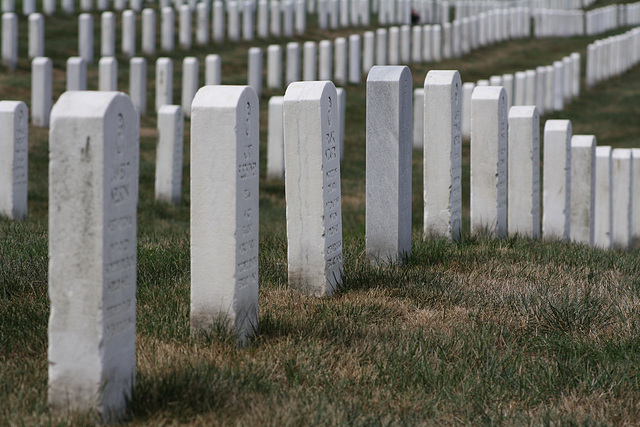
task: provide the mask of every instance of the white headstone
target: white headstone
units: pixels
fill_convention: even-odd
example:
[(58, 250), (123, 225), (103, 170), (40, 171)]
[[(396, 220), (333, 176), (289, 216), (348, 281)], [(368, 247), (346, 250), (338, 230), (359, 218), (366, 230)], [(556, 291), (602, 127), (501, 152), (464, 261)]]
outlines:
[(297, 35), (303, 35), (306, 31), (306, 0), (295, 0), (295, 31)]
[(536, 105), (536, 70), (527, 70), (525, 73), (525, 83), (526, 87), (525, 94), (525, 105)]
[(413, 139), (412, 144), (413, 148), (422, 150), (424, 146), (424, 88), (418, 88), (413, 90)]
[(259, 37), (264, 39), (269, 37), (269, 2), (266, 0), (259, 0), (258, 3), (257, 18), (258, 24), (257, 28), (258, 36)]
[(317, 47), (315, 42), (311, 41), (306, 41), (303, 46), (303, 76), (302, 80), (307, 81), (313, 81), (317, 80)]
[(461, 118), (461, 130), (462, 138), (468, 140), (470, 139), (471, 117), (471, 99), (473, 91), (475, 88), (475, 83), (471, 82), (467, 82), (462, 84), (462, 95)]
[(270, 16), (270, 31), (272, 36), (277, 37), (281, 37), (281, 6), (280, 2), (271, 1), (270, 6), (271, 13)]
[(49, 16), (55, 13), (56, 9), (56, 0), (43, 0), (43, 12), (47, 15)]
[(409, 64), (411, 60), (411, 26), (407, 25), (402, 25), (400, 28), (400, 62), (403, 64)]
[(284, 180), (285, 175), (284, 160), (283, 106), (284, 97), (280, 96), (274, 96), (270, 98), (268, 105), (268, 133), (267, 156), (267, 179), (273, 179)]
[(514, 105), (514, 74), (502, 74), (502, 85), (505, 89), (507, 97), (507, 104), (509, 108)]
[(209, 28), (209, 22), (210, 8), (208, 2), (201, 2), (196, 5), (196, 41), (198, 45), (203, 46), (209, 44), (209, 37), (210, 33)]
[(410, 69), (405, 66), (374, 66), (367, 76), (366, 111), (366, 255), (373, 264), (383, 264), (399, 262), (411, 252), (411, 221), (412, 121), (412, 79)]
[(17, 66), (18, 56), (18, 23), (17, 14), (8, 12), (10, 13), (2, 13), (2, 55), (3, 65), (11, 70), (15, 70)]
[(116, 28), (115, 17), (114, 13), (110, 12), (103, 12), (101, 15), (101, 57), (116, 56), (115, 41), (115, 34)]
[(176, 105), (164, 105), (158, 111), (157, 124), (158, 140), (157, 144), (155, 182), (155, 199), (165, 201), (174, 204), (179, 204), (181, 199), (181, 195), (183, 160), (184, 118), (183, 112), (181, 107)]
[(175, 46), (175, 34), (174, 36), (175, 28), (175, 13), (173, 8), (169, 7), (165, 7), (161, 9), (161, 50), (166, 52), (170, 52), (174, 50)]
[(51, 58), (39, 57), (32, 60), (31, 115), (32, 113), (32, 125), (39, 127), (48, 127), (51, 109), (52, 108), (53, 90), (52, 82), (53, 76), (53, 64)]
[(550, 112), (554, 111), (554, 102), (555, 80), (555, 71), (553, 65), (548, 65), (550, 66), (545, 66), (546, 72), (545, 97), (545, 112)]
[(269, 45), (267, 51), (267, 86), (271, 89), (282, 89), (282, 49), (280, 45)]
[(571, 146), (572, 128), (570, 120), (547, 120), (544, 129), (543, 170), (543, 212), (542, 227), (543, 237), (547, 239), (570, 239), (570, 211), (571, 189)]
[(339, 130), (338, 135), (338, 142), (340, 154), (340, 159), (341, 163), (344, 159), (345, 151), (345, 139), (346, 117), (346, 91), (344, 88), (336, 87), (337, 97), (337, 105), (339, 117), (338, 118), (338, 126)]
[(88, 13), (83, 13), (79, 15), (78, 20), (79, 25), (78, 38), (79, 47), (78, 49), (79, 55), (89, 63), (93, 62), (93, 32), (94, 28), (92, 15)]
[(345, 85), (347, 82), (347, 57), (348, 53), (347, 48), (347, 43), (346, 39), (342, 37), (339, 37), (334, 40), (334, 77), (333, 81), (340, 85)]
[(367, 74), (375, 64), (375, 33), (372, 31), (366, 31), (363, 35), (363, 50), (362, 55), (363, 59), (362, 64), (362, 69), (363, 73)]
[(572, 85), (571, 94), (573, 98), (579, 97), (580, 93), (580, 88), (581, 66), (581, 57), (579, 53), (572, 53), (570, 56), (572, 63)]
[(400, 32), (398, 27), (390, 27), (388, 30), (388, 52), (387, 57), (389, 65), (400, 65)]
[(332, 80), (333, 74), (333, 47), (331, 41), (327, 40), (323, 40), (319, 42), (319, 75), (318, 73), (319, 80)]
[(191, 116), (191, 105), (195, 95), (199, 88), (199, 60), (195, 57), (186, 57), (183, 59), (182, 76), (182, 94), (181, 103), (184, 114), (187, 118)]
[(612, 244), (614, 248), (627, 250), (631, 247), (632, 239), (632, 222), (633, 214), (632, 209), (633, 203), (632, 196), (633, 170), (632, 166), (633, 162), (633, 152), (629, 149), (612, 149), (612, 185), (613, 221)]
[(205, 85), (221, 85), (221, 59), (219, 55), (215, 54), (210, 54), (205, 57)]
[(184, 4), (179, 7), (179, 44), (181, 48), (187, 50), (191, 48), (192, 44), (192, 12), (189, 6)]
[(526, 82), (526, 73), (521, 71), (515, 72), (514, 89), (514, 97), (513, 106), (521, 106), (526, 105), (526, 91), (527, 87)]
[(126, 56), (130, 58), (135, 56), (136, 50), (136, 14), (131, 10), (125, 10), (122, 14), (122, 53)]
[(547, 74), (546, 67), (542, 66), (538, 66), (536, 69), (535, 98), (535, 104), (540, 115), (543, 115), (545, 112), (545, 106), (546, 84)]
[(217, 43), (223, 43), (225, 38), (225, 19), (224, 2), (215, 0), (213, 3), (212, 18), (212, 36), (213, 40)]
[(507, 138), (507, 106), (506, 93), (503, 87), (484, 86), (475, 88), (472, 95), (471, 110), (471, 181), (470, 202), (471, 233), (476, 233), (482, 230), (492, 233), (496, 233), (498, 237), (505, 237), (507, 233), (507, 161), (508, 157)]
[(173, 104), (173, 62), (171, 58), (157, 58), (156, 63), (155, 90), (156, 97), (155, 108), (156, 112), (159, 111), (160, 107), (164, 105), (169, 105)]
[(422, 58), (425, 63), (432, 62), (433, 58), (433, 48), (432, 35), (433, 31), (432, 30), (431, 25), (424, 25), (422, 28), (422, 33), (423, 37), (422, 44)]
[(553, 64), (554, 72), (553, 77), (554, 81), (553, 100), (553, 111), (562, 111), (564, 108), (564, 65), (562, 61), (555, 61)]
[(118, 67), (117, 59), (114, 57), (102, 57), (99, 61), (99, 78), (98, 91), (118, 91), (117, 85), (118, 79), (117, 71)]
[(361, 40), (359, 34), (353, 34), (349, 36), (349, 66), (348, 64), (349, 83), (355, 84), (359, 84), (361, 80)]
[(36, 57), (44, 56), (44, 18), (42, 14), (34, 13), (28, 16), (29, 28), (29, 39), (28, 56), (30, 60)]
[(242, 37), (244, 41), (253, 41), (255, 33), (254, 26), (254, 3), (251, 1), (244, 1), (243, 4)]
[(612, 150), (610, 146), (596, 146), (596, 176), (595, 195), (594, 244), (601, 248), (610, 249), (612, 245), (613, 215), (612, 168)]
[(0, 142), (0, 215), (13, 219), (23, 219), (27, 217), (28, 171), (28, 123), (29, 113), (26, 104), (20, 101), (0, 101), (0, 129), (2, 129), (2, 135)]
[(296, 82), (288, 86), (284, 99), (285, 178), (288, 252), (288, 282), (291, 287), (312, 295), (320, 296), (332, 294), (342, 282), (342, 223), (339, 148), (337, 143), (338, 109), (336, 103), (337, 93), (332, 82)]
[(139, 154), (139, 126), (138, 115), (128, 97), (122, 93), (85, 92), (64, 92), (53, 107), (49, 142), (49, 294), (51, 302), (48, 357), (49, 375), (49, 403), (57, 412), (66, 413), (70, 410), (95, 411), (106, 421), (114, 421), (125, 415), (136, 374), (136, 309), (137, 221)]
[(411, 61), (414, 63), (419, 64), (423, 62), (423, 56), (422, 58), (423, 53), (422, 42), (423, 37), (422, 32), (422, 27), (418, 25), (412, 27), (411, 53)]
[(257, 329), (258, 319), (259, 165), (259, 115), (258, 98), (253, 90), (246, 86), (205, 86), (199, 90), (193, 101), (191, 128), (191, 333), (206, 332), (222, 321), (235, 333), (239, 344), (245, 344)]
[(147, 80), (147, 62), (145, 58), (137, 57), (130, 59), (130, 69), (129, 92), (132, 103), (139, 113), (143, 115), (146, 114)]
[(142, 50), (143, 54), (151, 56), (155, 56), (156, 30), (156, 19), (155, 10), (150, 8), (145, 8), (142, 12)]
[(462, 168), (462, 136), (461, 132), (462, 106), (462, 84), (458, 71), (431, 71), (427, 74), (424, 84), (424, 155), (423, 160), (424, 238), (434, 237), (458, 240), (461, 234), (462, 220), (462, 196), (461, 192)]
[(287, 87), (291, 82), (300, 81), (300, 45), (296, 42), (289, 42), (286, 46), (286, 71), (285, 79)]
[(292, 38), (294, 34), (294, 5), (292, 0), (284, 0), (282, 4), (283, 6), (283, 32), (284, 36), (288, 38)]
[(510, 235), (517, 233), (524, 237), (540, 238), (540, 149), (539, 126), (539, 115), (535, 106), (514, 106), (509, 110), (508, 139), (508, 231)]
[(260, 96), (262, 92), (262, 49), (258, 47), (251, 47), (248, 52), (248, 85), (252, 87), (256, 93), (257, 96)]
[(228, 36), (231, 41), (240, 41), (240, 18), (239, 7), (237, 1), (229, 1), (225, 3), (227, 7), (228, 25)]
[(388, 50), (387, 41), (387, 29), (383, 28), (378, 28), (376, 31), (376, 44), (375, 65), (387, 65), (387, 54)]
[(67, 59), (66, 80), (66, 90), (69, 91), (87, 90), (87, 63), (82, 57), (71, 57)]
[(594, 224), (595, 198), (596, 163), (595, 151), (596, 147), (596, 139), (594, 135), (573, 135), (571, 141), (571, 175), (570, 226), (570, 237), (572, 241), (593, 245), (595, 228)]

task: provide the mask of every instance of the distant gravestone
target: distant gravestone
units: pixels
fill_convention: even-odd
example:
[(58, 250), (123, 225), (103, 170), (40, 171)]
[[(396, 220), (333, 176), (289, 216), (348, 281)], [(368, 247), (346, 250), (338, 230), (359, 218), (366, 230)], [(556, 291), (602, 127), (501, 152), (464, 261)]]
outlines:
[(505, 89), (507, 97), (507, 104), (509, 108), (514, 105), (514, 74), (502, 74), (502, 82), (501, 84)]
[(269, 37), (269, 4), (267, 0), (258, 0), (257, 19), (258, 23), (257, 27), (258, 37), (264, 39)]
[(461, 124), (462, 138), (469, 140), (470, 138), (471, 114), (471, 99), (473, 91), (475, 88), (475, 83), (471, 82), (467, 82), (462, 84), (462, 94), (461, 117)]
[(610, 249), (612, 245), (613, 217), (612, 166), (612, 150), (610, 146), (596, 146), (596, 176), (595, 195), (594, 244), (599, 247), (605, 249)]
[(345, 85), (347, 82), (347, 66), (348, 60), (347, 41), (344, 37), (339, 37), (334, 40), (334, 82), (339, 85)]
[(117, 91), (117, 79), (118, 77), (117, 73), (118, 65), (116, 57), (102, 57), (99, 61), (99, 91)]
[(132, 103), (139, 113), (143, 115), (146, 114), (147, 82), (147, 63), (145, 58), (137, 57), (130, 59), (130, 69), (129, 92)]
[(553, 111), (562, 111), (564, 108), (564, 65), (562, 61), (555, 61), (553, 64), (554, 73), (553, 76), (554, 81), (553, 90)]
[(333, 47), (331, 41), (327, 40), (323, 40), (319, 42), (319, 76), (318, 74), (319, 80), (332, 80), (333, 72)]
[(302, 80), (307, 81), (313, 81), (317, 80), (317, 46), (315, 42), (311, 41), (308, 41), (303, 44), (303, 76)]
[(174, 204), (179, 204), (181, 199), (182, 172), (183, 158), (184, 120), (184, 115), (181, 107), (176, 105), (164, 105), (158, 110), (157, 127), (158, 137), (156, 159), (155, 186), (155, 199), (168, 202)]
[(366, 31), (363, 35), (363, 47), (362, 58), (363, 56), (362, 70), (366, 75), (375, 64), (375, 33), (372, 31)]
[(219, 43), (223, 43), (225, 38), (225, 20), (224, 3), (221, 1), (213, 1), (212, 22), (212, 35), (214, 42)]
[(412, 114), (412, 79), (410, 69), (405, 66), (374, 66), (367, 76), (366, 113), (366, 253), (369, 260), (375, 265), (399, 262), (411, 252), (411, 226)]
[(285, 78), (287, 87), (291, 83), (300, 80), (300, 47), (299, 43), (295, 42), (289, 42), (286, 46), (286, 72)]
[(281, 46), (277, 45), (269, 45), (267, 49), (267, 87), (271, 89), (282, 89), (282, 50)]
[(259, 162), (259, 120), (258, 97), (249, 86), (204, 86), (193, 99), (191, 129), (191, 333), (195, 334), (211, 330), (219, 322), (226, 324), (237, 336), (238, 344), (244, 345), (258, 327), (258, 314)]
[(521, 106), (526, 105), (526, 91), (527, 87), (526, 82), (526, 72), (519, 71), (515, 73), (514, 88), (514, 97), (513, 106)]
[(155, 56), (156, 44), (156, 19), (155, 10), (150, 8), (145, 8), (142, 12), (142, 50), (143, 54), (151, 56)]
[(388, 50), (387, 57), (389, 65), (400, 65), (400, 32), (399, 28), (394, 26), (388, 29)]
[(163, 7), (161, 10), (161, 50), (168, 52), (172, 52), (175, 47), (175, 37), (174, 33), (175, 21), (175, 13), (173, 8), (169, 7)]
[(114, 13), (110, 12), (103, 12), (101, 15), (101, 57), (111, 57), (116, 55), (115, 42), (115, 34), (116, 28), (115, 17)]
[(422, 27), (418, 25), (412, 27), (411, 53), (411, 62), (418, 64), (423, 62), (422, 53)]
[(537, 78), (535, 70), (527, 70), (525, 73), (526, 90), (525, 91), (525, 105), (536, 105), (536, 87), (537, 89), (536, 82)]
[(138, 115), (128, 97), (123, 93), (65, 92), (53, 107), (49, 143), (49, 292), (51, 303), (49, 322), (49, 403), (55, 411), (67, 413), (68, 410), (95, 411), (106, 421), (115, 421), (125, 415), (127, 402), (131, 397), (136, 371), (135, 341), (136, 337), (136, 275), (138, 178), (139, 162), (139, 128)]
[(633, 204), (632, 195), (632, 185), (634, 177), (633, 170), (633, 152), (629, 149), (612, 149), (612, 180), (613, 214), (613, 221), (612, 244), (613, 248), (625, 250), (630, 249), (632, 241), (632, 221), (633, 215), (632, 208)]
[(44, 16), (38, 13), (34, 13), (28, 16), (29, 30), (29, 40), (28, 55), (29, 59), (44, 56)]
[(262, 49), (258, 47), (251, 47), (248, 52), (248, 85), (252, 87), (256, 93), (257, 96), (261, 96), (262, 92)]
[(230, 40), (235, 42), (240, 40), (240, 15), (238, 3), (237, 1), (230, 1), (225, 3), (227, 7), (228, 27), (228, 37)]
[(66, 80), (66, 90), (69, 91), (87, 90), (87, 63), (82, 57), (71, 57), (67, 59)]
[(338, 142), (340, 154), (340, 159), (341, 163), (344, 159), (345, 151), (345, 138), (346, 116), (346, 91), (344, 88), (336, 87), (337, 97), (337, 104), (339, 116), (338, 122), (339, 126), (338, 138)]
[(39, 127), (48, 127), (53, 99), (53, 64), (51, 58), (39, 57), (32, 60), (31, 115), (32, 113), (32, 125)]
[(270, 31), (272, 36), (277, 37), (281, 37), (281, 6), (280, 2), (270, 2)]
[(554, 111), (554, 101), (555, 79), (555, 68), (551, 65), (549, 66), (545, 66), (546, 72), (545, 98), (545, 112), (549, 112)]
[(0, 215), (13, 219), (23, 219), (27, 217), (28, 172), (28, 119), (29, 115), (27, 105), (20, 101), (0, 101), (0, 128), (2, 132), (0, 140)]
[(192, 47), (192, 14), (191, 10), (189, 6), (183, 4), (179, 9), (179, 44), (181, 48), (187, 50)]
[(422, 150), (424, 145), (424, 88), (416, 88), (413, 93), (413, 133), (412, 144), (413, 148)]
[(570, 239), (570, 211), (571, 189), (571, 146), (572, 128), (570, 120), (547, 120), (544, 129), (543, 172), (543, 214), (542, 227), (543, 237), (547, 239)]
[(388, 34), (387, 29), (383, 28), (378, 28), (376, 31), (376, 44), (375, 65), (387, 65), (387, 51), (388, 53), (387, 40)]
[(446, 70), (440, 71), (432, 70), (427, 74), (424, 84), (424, 151), (423, 164), (424, 238), (444, 238), (458, 240), (461, 234), (462, 220), (462, 136), (461, 131), (462, 109), (462, 83), (458, 72)]
[(352, 84), (359, 84), (361, 80), (361, 64), (362, 66), (361, 57), (361, 40), (360, 36), (356, 34), (349, 35), (349, 58), (348, 73), (349, 77), (348, 81)]
[(632, 182), (632, 186), (631, 190), (632, 194), (632, 214), (633, 214), (631, 223), (632, 233), (632, 240), (631, 247), (634, 249), (640, 246), (640, 180), (636, 178), (640, 173), (640, 149), (636, 148), (632, 148), (632, 168), (635, 174), (635, 177)]
[(196, 7), (196, 41), (198, 45), (203, 46), (209, 43), (209, 2), (199, 2)]
[(88, 13), (83, 13), (78, 16), (79, 26), (78, 38), (79, 46), (79, 56), (83, 58), (88, 63), (92, 63), (94, 54), (93, 49), (93, 37), (94, 27), (93, 16)]
[(472, 95), (471, 112), (471, 202), (470, 206), (471, 220), (471, 233), (476, 233), (482, 230), (497, 234), (498, 237), (505, 237), (507, 232), (507, 106), (506, 93), (503, 87), (487, 86), (485, 87), (476, 87)]
[(542, 66), (538, 66), (536, 69), (535, 97), (535, 104), (540, 115), (544, 115), (545, 111), (545, 92), (546, 82), (547, 76), (546, 67)]
[(2, 57), (3, 65), (11, 70), (15, 70), (17, 66), (18, 56), (18, 23), (17, 14), (8, 12), (10, 13), (2, 13)]
[(288, 86), (284, 99), (285, 178), (288, 252), (288, 280), (291, 287), (312, 295), (320, 296), (333, 294), (342, 282), (342, 222), (339, 149), (337, 143), (338, 122), (337, 93), (332, 82), (296, 82)]
[(594, 224), (596, 167), (596, 158), (595, 154), (596, 144), (596, 139), (594, 135), (573, 135), (571, 141), (571, 181), (570, 220), (570, 237), (572, 241), (593, 245), (595, 228)]
[(280, 96), (275, 96), (270, 98), (268, 105), (268, 132), (267, 155), (267, 178), (283, 180), (285, 175), (284, 160), (283, 106), (284, 97)]
[(432, 30), (431, 25), (424, 25), (422, 28), (422, 34), (423, 38), (422, 43), (422, 57), (424, 63), (432, 62), (433, 58), (433, 49), (432, 34)]
[(181, 103), (184, 114), (187, 118), (191, 116), (191, 105), (194, 97), (199, 88), (199, 60), (195, 57), (186, 57), (183, 59), (182, 74), (182, 94)]
[(162, 105), (169, 105), (173, 104), (173, 62), (171, 58), (158, 58), (156, 61), (155, 90), (156, 99), (155, 106), (156, 113)]
[(134, 57), (136, 53), (136, 15), (134, 11), (130, 10), (125, 10), (122, 14), (122, 53), (129, 58)]
[(535, 106), (514, 106), (509, 110), (508, 143), (508, 231), (510, 235), (517, 234), (533, 238), (540, 238), (540, 154), (539, 115)]
[(221, 85), (221, 59), (219, 55), (215, 54), (210, 54), (205, 57), (205, 85)]

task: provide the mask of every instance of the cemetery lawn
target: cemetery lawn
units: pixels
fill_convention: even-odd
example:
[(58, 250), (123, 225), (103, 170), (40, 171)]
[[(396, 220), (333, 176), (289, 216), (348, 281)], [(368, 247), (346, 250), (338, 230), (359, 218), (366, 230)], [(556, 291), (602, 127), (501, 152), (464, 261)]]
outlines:
[[(265, 179), (267, 97), (283, 93), (266, 90), (261, 99), (260, 276), (260, 323), (250, 346), (238, 350), (234, 337), (219, 327), (203, 338), (189, 335), (189, 121), (186, 125), (182, 204), (176, 206), (154, 203), (155, 114), (141, 119), (140, 197), (138, 214), (137, 379), (126, 424), (135, 425), (428, 425), (444, 424), (573, 425), (632, 425), (640, 420), (640, 252), (603, 251), (579, 245), (511, 237), (503, 240), (468, 235), (468, 141), (463, 148), (465, 234), (461, 242), (422, 241), (422, 153), (413, 152), (413, 250), (400, 267), (372, 268), (365, 258), (364, 220), (365, 194), (365, 85), (348, 86), (346, 157), (342, 167), (344, 242), (344, 286), (333, 297), (316, 299), (288, 289), (284, 189), (283, 183)], [(48, 131), (31, 127), (30, 132), (29, 219), (17, 223), (0, 218), (0, 425), (92, 425), (91, 415), (55, 416), (47, 409), (47, 262)], [(588, 91), (561, 113), (543, 117), (572, 119), (574, 134), (596, 134), (599, 146), (640, 147), (640, 67)], [(414, 87), (420, 87), (429, 68), (460, 70), (463, 82), (549, 64), (574, 51), (581, 52), (584, 71), (586, 44), (596, 38), (580, 38), (515, 41), (480, 50), (462, 59), (431, 66), (413, 66)], [(55, 98), (63, 91), (65, 58), (75, 55), (76, 31), (59, 16), (46, 18), (47, 51), (55, 61)], [(224, 84), (245, 84), (247, 43), (189, 51), (201, 59), (212, 51), (222, 56)], [(30, 103), (25, 31), (18, 71), (0, 73), (0, 99), (20, 99)], [(179, 100), (180, 63), (186, 52), (176, 51), (174, 100)], [(128, 88), (127, 60), (119, 57), (121, 90)], [(153, 106), (153, 61), (150, 57), (148, 107)], [(89, 71), (90, 89), (97, 86), (97, 63)], [(321, 40), (325, 35), (311, 27), (308, 39)], [(273, 40), (251, 44), (266, 47)]]

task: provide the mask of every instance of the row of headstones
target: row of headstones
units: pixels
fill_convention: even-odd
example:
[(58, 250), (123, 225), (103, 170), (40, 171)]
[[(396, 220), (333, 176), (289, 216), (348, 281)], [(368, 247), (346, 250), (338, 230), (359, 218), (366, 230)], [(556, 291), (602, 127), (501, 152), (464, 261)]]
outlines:
[(596, 2), (596, 0), (531, 0), (531, 7), (535, 9), (581, 9), (586, 8)]
[[(49, 197), (49, 294), (52, 302), (49, 323), (49, 403), (56, 409), (95, 410), (107, 420), (122, 416), (135, 379), (136, 269), (136, 223), (139, 153), (139, 120), (131, 101), (122, 93), (65, 92), (54, 106), (50, 134)], [(237, 334), (239, 344), (247, 343), (258, 323), (259, 143), (258, 97), (250, 87), (207, 86), (198, 91), (192, 105), (191, 138), (191, 333), (207, 331), (222, 321)], [(290, 85), (284, 97), (285, 180), (289, 286), (317, 297), (333, 293), (342, 281), (342, 229), (339, 148), (336, 139), (337, 125), (336, 90), (331, 82), (297, 82)], [(476, 87), (472, 97), (471, 181), (471, 231), (488, 230), (504, 237), (508, 232), (540, 237), (539, 118), (535, 106), (515, 106), (508, 112), (504, 87)], [(373, 67), (367, 80), (366, 158), (366, 254), (374, 264), (397, 261), (411, 249), (411, 73), (407, 67)], [(627, 151), (609, 150), (608, 171), (595, 160), (595, 136), (571, 136), (570, 121), (553, 119), (545, 124), (542, 234), (549, 238), (567, 238), (594, 243), (595, 225), (609, 212), (609, 239), (617, 239), (618, 228), (628, 230), (632, 219), (632, 155)], [(461, 232), (461, 80), (457, 71), (430, 71), (425, 80), (424, 235), (457, 239)], [(595, 211), (596, 179), (602, 169), (610, 191)], [(612, 223), (613, 203), (627, 218)], [(212, 135), (226, 143), (210, 144)]]
[(586, 63), (586, 83), (587, 87), (591, 87), (600, 82), (621, 74), (627, 71), (640, 61), (640, 27), (636, 27), (623, 34), (609, 37), (594, 42), (587, 46)]

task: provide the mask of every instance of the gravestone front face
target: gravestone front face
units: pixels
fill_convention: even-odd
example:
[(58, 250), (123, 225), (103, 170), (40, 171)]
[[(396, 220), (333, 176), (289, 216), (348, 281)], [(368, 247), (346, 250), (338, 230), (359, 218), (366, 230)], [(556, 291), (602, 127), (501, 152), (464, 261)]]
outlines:
[(83, 411), (94, 410), (106, 421), (116, 420), (125, 414), (127, 401), (131, 396), (135, 376), (137, 227), (136, 218), (138, 197), (139, 135), (138, 115), (128, 97), (123, 93), (87, 92), (65, 92), (53, 108), (50, 135), (49, 198), (49, 292), (51, 303), (49, 322), (49, 404), (56, 410), (64, 412), (70, 409)]
[(282, 50), (281, 46), (277, 45), (269, 45), (267, 51), (267, 87), (274, 89), (281, 89), (282, 85)]
[(116, 57), (102, 57), (99, 61), (99, 91), (117, 91), (117, 68), (118, 66)]
[(342, 227), (340, 173), (340, 156), (338, 144), (338, 110), (336, 90), (332, 82), (296, 82), (288, 86), (284, 99), (285, 178), (288, 252), (288, 278), (290, 286), (305, 293), (320, 296), (332, 294), (342, 282)]
[(0, 215), (13, 219), (23, 219), (27, 217), (28, 169), (28, 109), (25, 103), (18, 101), (0, 101), (0, 127), (2, 134), (0, 141)]
[(509, 110), (508, 167), (508, 230), (510, 235), (517, 233), (521, 235), (536, 238), (540, 238), (540, 178), (539, 173), (540, 161), (539, 115), (535, 106), (514, 106)]
[(412, 79), (410, 69), (405, 66), (375, 66), (370, 71), (367, 80), (366, 113), (366, 251), (368, 259), (375, 264), (397, 263), (405, 255), (411, 253), (411, 224), (412, 116)]
[(155, 108), (157, 112), (162, 105), (171, 105), (173, 102), (173, 62), (171, 58), (158, 58), (156, 61), (156, 71), (155, 82), (156, 88), (155, 92), (156, 96), (156, 101)]
[(113, 12), (103, 12), (101, 15), (101, 57), (106, 57), (115, 56), (115, 26), (116, 28), (115, 20), (115, 16)]
[(414, 90), (413, 99), (413, 135), (412, 142), (413, 148), (422, 150), (424, 145), (424, 88), (419, 88)]
[(270, 98), (268, 106), (268, 128), (267, 161), (267, 178), (283, 180), (285, 175), (284, 162), (284, 148), (283, 125), (283, 107), (284, 97), (280, 96), (275, 96)]
[(184, 125), (184, 115), (180, 106), (174, 105), (165, 105), (160, 108), (158, 112), (157, 126), (158, 136), (155, 181), (155, 199), (164, 201), (176, 204), (180, 203), (181, 196), (183, 153)]
[(596, 145), (596, 139), (594, 135), (573, 135), (571, 142), (571, 182), (570, 231), (570, 240), (590, 245), (594, 245), (594, 227), (596, 163), (595, 153)]
[(205, 85), (221, 85), (221, 59), (219, 55), (215, 54), (210, 54), (205, 57)]
[(71, 57), (67, 59), (66, 91), (77, 90), (87, 90), (87, 63), (82, 57)]
[(629, 149), (612, 149), (612, 181), (613, 203), (613, 223), (612, 246), (617, 249), (627, 250), (631, 247), (632, 233), (632, 183), (634, 178), (633, 163), (633, 152)]
[(594, 226), (594, 244), (599, 247), (606, 249), (610, 249), (612, 244), (613, 215), (612, 195), (612, 150), (610, 146), (596, 146), (596, 172)]
[(427, 74), (424, 84), (424, 153), (423, 161), (424, 203), (424, 238), (432, 237), (459, 240), (461, 232), (462, 210), (461, 180), (462, 166), (462, 84), (458, 71), (431, 71)]
[(572, 131), (571, 122), (567, 120), (547, 120), (544, 127), (543, 182), (543, 215), (542, 230), (544, 238), (557, 239), (570, 239), (570, 210), (571, 188), (571, 141)]
[(191, 136), (191, 334), (208, 331), (221, 321), (237, 334), (238, 343), (243, 346), (258, 327), (258, 220), (259, 216), (258, 191), (259, 167), (259, 114), (258, 97), (249, 86), (205, 86), (197, 92), (192, 105)]
[(146, 114), (147, 82), (147, 63), (145, 58), (137, 57), (135, 58), (131, 58), (130, 63), (130, 70), (129, 91), (132, 102), (140, 114)]
[(199, 87), (199, 60), (195, 57), (187, 57), (183, 59), (182, 93), (182, 102), (181, 102), (183, 111), (186, 117), (190, 117), (191, 113), (191, 105), (195, 95)]
[(43, 57), (39, 57), (32, 60), (32, 101), (31, 105), (32, 113), (32, 125), (40, 127), (48, 127), (52, 105), (53, 89), (52, 81), (53, 77), (53, 64), (50, 58)]
[(472, 95), (471, 112), (471, 232), (476, 233), (484, 229), (490, 233), (495, 233), (499, 237), (505, 237), (507, 232), (507, 106), (506, 93), (503, 87), (485, 86), (476, 87)]

